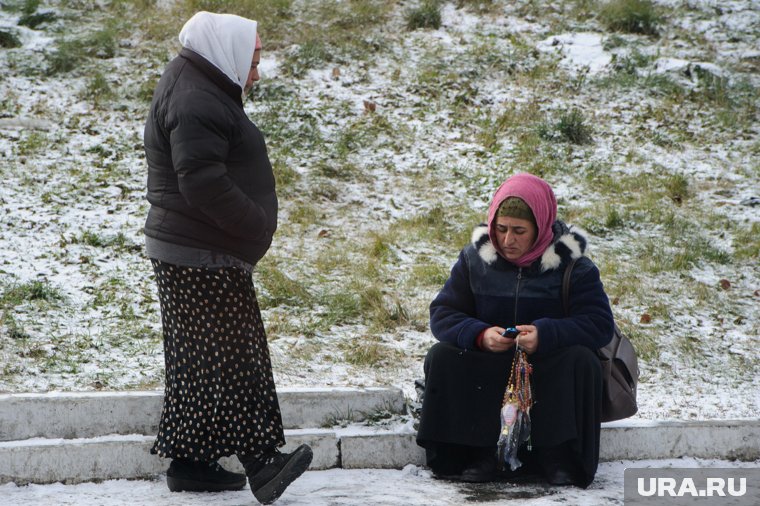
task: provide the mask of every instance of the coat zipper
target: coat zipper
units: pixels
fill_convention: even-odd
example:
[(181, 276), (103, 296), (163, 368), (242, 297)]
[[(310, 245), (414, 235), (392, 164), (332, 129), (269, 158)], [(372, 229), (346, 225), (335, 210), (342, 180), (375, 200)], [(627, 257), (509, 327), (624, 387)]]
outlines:
[[(518, 311), (517, 312), (518, 305), (520, 285), (521, 280), (522, 276), (522, 267), (519, 267), (518, 270), (516, 287), (515, 292), (515, 297), (514, 320), (514, 326), (518, 325), (517, 315)], [(530, 434), (527, 441), (527, 450), (532, 452), (532, 439)], [(532, 385), (529, 386), (532, 387)]]
[(520, 284), (522, 271), (522, 267), (518, 268), (517, 281), (515, 292), (515, 296), (514, 319), (514, 325), (516, 326), (518, 323), (517, 317), (517, 313), (519, 294)]

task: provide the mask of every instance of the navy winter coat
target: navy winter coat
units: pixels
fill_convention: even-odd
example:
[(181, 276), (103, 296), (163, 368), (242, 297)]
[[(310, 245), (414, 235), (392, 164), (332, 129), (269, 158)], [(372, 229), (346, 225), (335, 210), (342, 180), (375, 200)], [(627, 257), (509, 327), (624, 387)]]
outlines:
[[(464, 349), (474, 349), (477, 336), (484, 330), (492, 326), (511, 327), (517, 325), (531, 324), (537, 326), (539, 339), (537, 354), (545, 354), (557, 348), (579, 344), (595, 350), (607, 344), (612, 336), (614, 323), (608, 299), (601, 282), (599, 270), (591, 260), (584, 256), (587, 241), (581, 234), (558, 221), (553, 225), (554, 241), (540, 258), (529, 267), (519, 268), (498, 255), (488, 237), (488, 230), (485, 225), (478, 227), (473, 234), (472, 243), (463, 249), (445, 285), (430, 306), (430, 321), (432, 333), (438, 340), (450, 343)], [(562, 278), (566, 266), (572, 258), (580, 258), (572, 271), (569, 301), (569, 316), (565, 316), (561, 299)]]

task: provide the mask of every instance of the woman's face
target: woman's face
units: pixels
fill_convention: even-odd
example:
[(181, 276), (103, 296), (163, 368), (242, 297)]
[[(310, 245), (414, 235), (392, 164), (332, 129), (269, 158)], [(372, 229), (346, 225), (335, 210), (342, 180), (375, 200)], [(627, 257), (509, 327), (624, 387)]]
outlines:
[(495, 232), (498, 245), (501, 252), (504, 257), (509, 260), (516, 260), (528, 252), (536, 240), (537, 234), (537, 229), (532, 221), (523, 219), (505, 216), (501, 216), (496, 218)]
[(246, 95), (250, 92), (255, 82), (259, 81), (260, 77), (259, 75), (258, 68), (260, 62), (261, 56), (261, 50), (259, 49), (254, 51), (250, 70), (247, 79), (244, 91)]

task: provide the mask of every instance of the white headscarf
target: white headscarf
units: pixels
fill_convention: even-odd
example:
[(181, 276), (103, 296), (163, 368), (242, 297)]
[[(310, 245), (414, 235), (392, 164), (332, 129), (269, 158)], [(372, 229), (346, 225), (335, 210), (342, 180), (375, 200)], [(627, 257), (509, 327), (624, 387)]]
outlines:
[(179, 40), (184, 47), (198, 53), (221, 71), (234, 82), (244, 89), (250, 69), (256, 42), (257, 22), (233, 14), (217, 14), (200, 11), (186, 22), (179, 35)]

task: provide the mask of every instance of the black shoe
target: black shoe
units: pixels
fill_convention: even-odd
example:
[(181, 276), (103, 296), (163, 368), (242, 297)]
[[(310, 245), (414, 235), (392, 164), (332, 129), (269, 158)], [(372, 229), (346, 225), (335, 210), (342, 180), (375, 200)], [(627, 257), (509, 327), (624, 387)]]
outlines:
[(252, 493), (261, 504), (270, 504), (277, 500), (291, 483), (306, 471), (313, 458), (313, 453), (309, 445), (302, 445), (290, 454), (282, 453), (276, 450), (265, 456), (261, 460), (244, 462)]
[(238, 490), (242, 489), (246, 483), (246, 476), (243, 474), (230, 472), (221, 467), (216, 461), (194, 461), (187, 459), (173, 459), (167, 471), (167, 485), (171, 492), (191, 491), (200, 492), (212, 492)]
[(459, 478), (462, 481), (475, 483), (490, 482), (496, 480), (496, 470), (497, 464), (495, 455), (490, 455), (479, 458), (463, 470)]
[(461, 481), (461, 473), (453, 473), (431, 470), (434, 479), (440, 480), (453, 481)]
[(575, 485), (576, 481), (572, 472), (568, 469), (557, 467), (552, 470), (548, 471), (546, 475), (546, 479), (549, 484), (557, 486), (566, 486)]
[(577, 481), (575, 470), (577, 466), (574, 464), (569, 447), (566, 445), (560, 445), (554, 447), (539, 449), (539, 456), (544, 475), (548, 484), (559, 486), (575, 485)]

